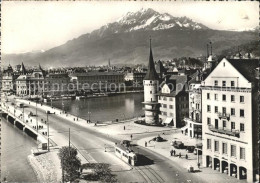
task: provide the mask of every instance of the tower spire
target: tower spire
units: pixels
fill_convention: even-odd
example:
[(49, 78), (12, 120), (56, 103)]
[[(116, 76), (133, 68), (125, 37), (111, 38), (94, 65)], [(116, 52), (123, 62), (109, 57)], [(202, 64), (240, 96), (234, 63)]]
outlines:
[(155, 67), (153, 57), (152, 51), (151, 40), (151, 35), (150, 37), (150, 53), (149, 57), (148, 70), (146, 75), (144, 79), (145, 80), (158, 80), (159, 78), (159, 77), (155, 69)]

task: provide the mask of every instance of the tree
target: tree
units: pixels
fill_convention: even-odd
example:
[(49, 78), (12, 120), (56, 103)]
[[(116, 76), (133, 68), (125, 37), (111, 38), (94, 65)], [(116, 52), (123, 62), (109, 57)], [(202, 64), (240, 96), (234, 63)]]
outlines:
[(79, 169), (81, 165), (81, 163), (78, 157), (77, 156), (77, 151), (76, 149), (72, 147), (64, 146), (59, 151), (59, 155), (58, 153), (60, 160), (61, 158), (61, 165), (64, 175), (64, 180), (62, 181), (68, 181), (72, 182), (78, 178), (79, 176)]

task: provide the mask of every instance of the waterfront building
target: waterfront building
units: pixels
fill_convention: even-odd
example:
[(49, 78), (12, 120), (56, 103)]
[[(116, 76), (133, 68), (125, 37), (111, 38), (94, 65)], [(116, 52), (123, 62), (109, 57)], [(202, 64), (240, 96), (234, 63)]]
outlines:
[(160, 112), (159, 119), (162, 124), (169, 125), (176, 127), (182, 127), (184, 124), (184, 118), (188, 117), (189, 106), (188, 101), (188, 93), (186, 90), (185, 86), (187, 85), (188, 79), (187, 75), (177, 76), (179, 75), (171, 75), (173, 76), (168, 77), (170, 76), (165, 77), (165, 80), (161, 83), (162, 88), (160, 92), (158, 92), (158, 101), (160, 105)]
[(2, 77), (2, 91), (4, 92), (15, 93), (15, 80), (16, 80), (18, 76), (14, 74), (13, 68), (12, 68), (10, 64), (9, 64), (8, 68), (5, 70), (3, 70)]
[(247, 179), (248, 182), (254, 182), (258, 169), (258, 139), (259, 141), (258, 132), (258, 82), (256, 72), (256, 68), (259, 67), (259, 61), (249, 59), (243, 60), (239, 59), (235, 60), (228, 60), (224, 58), (201, 84), (202, 92), (202, 99), (203, 103), (202, 108), (202, 119), (203, 165), (218, 171), (238, 178), (239, 179)]
[(149, 58), (148, 69), (145, 77), (143, 82), (144, 88), (144, 100), (143, 105), (144, 103), (145, 117), (145, 123), (152, 124), (158, 124), (159, 122), (158, 113), (159, 115), (159, 106), (157, 94), (158, 93), (159, 81), (159, 77), (155, 69), (155, 65), (154, 63), (151, 45), (151, 38), (150, 41), (150, 53)]
[(29, 97), (43, 95), (45, 88), (44, 89), (45, 83), (45, 78), (46, 74), (44, 70), (42, 69), (40, 65), (39, 66), (36, 70), (35, 68), (31, 74), (27, 74), (27, 73), (23, 64), (22, 65), (22, 71), (20, 72), (23, 74), (19, 76), (16, 80), (16, 94), (19, 96), (31, 96)]
[(129, 72), (127, 73), (126, 73), (125, 77), (125, 81), (131, 81), (136, 83), (137, 84), (141, 84), (142, 86), (144, 78), (146, 74), (145, 72)]
[(124, 87), (124, 75), (123, 73), (113, 72), (104, 72), (90, 71), (92, 72), (78, 73), (74, 73), (70, 75), (71, 82), (75, 85), (75, 89), (78, 91), (84, 90), (101, 91), (105, 91), (103, 92), (110, 91), (117, 91), (120, 89), (122, 92), (125, 88)]
[(68, 93), (70, 90), (73, 91), (73, 86), (70, 86), (70, 78), (67, 73), (50, 73), (46, 75), (45, 82), (45, 95), (55, 95), (68, 94)]

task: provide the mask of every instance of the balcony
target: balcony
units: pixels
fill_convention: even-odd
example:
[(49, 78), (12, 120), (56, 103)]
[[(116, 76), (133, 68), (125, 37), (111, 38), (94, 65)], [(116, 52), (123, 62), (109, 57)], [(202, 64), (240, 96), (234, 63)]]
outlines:
[(230, 114), (224, 113), (218, 113), (219, 120), (220, 119), (227, 119), (229, 122), (230, 118)]
[(224, 127), (216, 127), (212, 125), (208, 125), (208, 129), (213, 132), (217, 132), (218, 133), (227, 135), (232, 136), (238, 137), (240, 136), (240, 132), (239, 130), (231, 129), (227, 129), (226, 127), (222, 128)]
[(152, 108), (147, 108), (143, 107), (142, 109), (148, 111), (159, 111), (159, 108), (154, 107)]
[(202, 125), (202, 121), (201, 120), (197, 120), (193, 118), (184, 118), (184, 121), (189, 121), (193, 123), (198, 125)]

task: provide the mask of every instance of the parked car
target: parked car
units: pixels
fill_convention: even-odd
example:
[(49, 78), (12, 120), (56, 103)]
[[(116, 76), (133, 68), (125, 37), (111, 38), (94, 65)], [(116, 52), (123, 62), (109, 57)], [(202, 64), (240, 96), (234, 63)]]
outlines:
[(162, 142), (163, 140), (163, 138), (159, 136), (157, 137), (156, 138), (157, 143), (158, 142)]
[[(197, 153), (198, 149), (196, 149), (198, 148), (194, 149), (193, 153), (196, 155), (197, 155)], [(199, 155), (202, 155), (202, 150), (199, 150)]]
[(184, 143), (181, 141), (173, 141), (172, 140), (171, 145), (178, 149), (180, 149), (184, 148)]
[(186, 150), (188, 153), (192, 153), (194, 151), (195, 147), (196, 146), (188, 146), (187, 145)]

